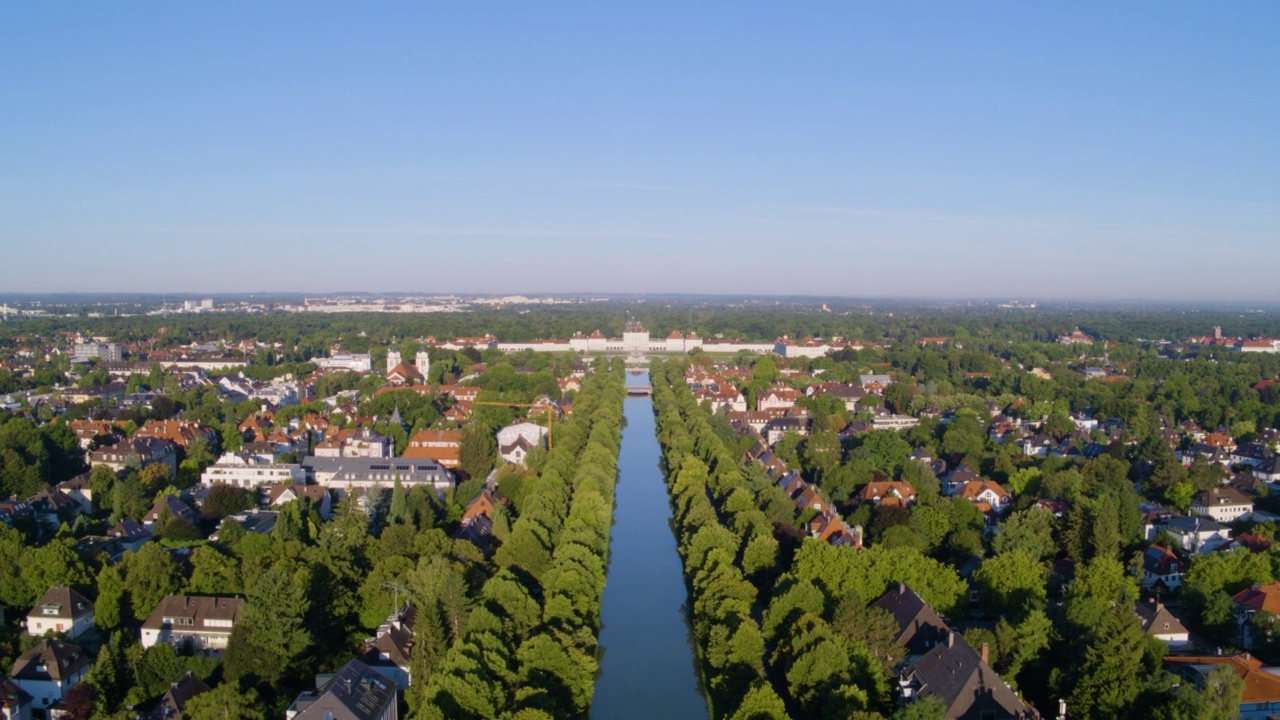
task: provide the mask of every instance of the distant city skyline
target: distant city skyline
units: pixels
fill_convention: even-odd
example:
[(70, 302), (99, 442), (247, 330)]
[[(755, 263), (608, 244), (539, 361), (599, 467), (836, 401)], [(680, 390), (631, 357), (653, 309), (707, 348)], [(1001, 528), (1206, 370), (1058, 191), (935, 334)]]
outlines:
[(0, 30), (0, 90), (9, 101), (0, 124), (0, 292), (326, 292), (325, 287), (377, 292), (742, 294), (848, 297), (1280, 301), (1280, 144), (1277, 140), (1280, 5), (1171, 3), (1158, 6), (943, 4), (769, 6), (647, 3), (632, 8), (566, 4), (402, 7), (280, 3), (268, 6), (18, 5)]

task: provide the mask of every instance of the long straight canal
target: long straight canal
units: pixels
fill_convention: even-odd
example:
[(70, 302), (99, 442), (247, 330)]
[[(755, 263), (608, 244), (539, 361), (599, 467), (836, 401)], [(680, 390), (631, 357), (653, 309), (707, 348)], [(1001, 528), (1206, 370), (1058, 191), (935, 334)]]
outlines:
[[(687, 595), (673, 533), (667, 490), (661, 474), (652, 403), (648, 397), (628, 397), (624, 409), (626, 421), (620, 453), (616, 503), (602, 613), (603, 627), (600, 637), (603, 654), (591, 711), (592, 720), (707, 719), (706, 703), (699, 691), (696, 668), (684, 611)], [(628, 376), (628, 386), (648, 386), (648, 373)]]

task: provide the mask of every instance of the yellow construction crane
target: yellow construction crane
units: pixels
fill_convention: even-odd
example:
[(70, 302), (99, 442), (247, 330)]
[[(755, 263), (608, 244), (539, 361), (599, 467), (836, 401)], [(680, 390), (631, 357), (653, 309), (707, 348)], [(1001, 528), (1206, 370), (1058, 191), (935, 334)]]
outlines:
[[(538, 407), (542, 405), (516, 403), (496, 401), (472, 401), (471, 405), (497, 406), (504, 407), (531, 408)], [(551, 450), (553, 446), (552, 442), (554, 411), (549, 404), (546, 408), (546, 415), (548, 434), (547, 438), (548, 440), (547, 449)]]

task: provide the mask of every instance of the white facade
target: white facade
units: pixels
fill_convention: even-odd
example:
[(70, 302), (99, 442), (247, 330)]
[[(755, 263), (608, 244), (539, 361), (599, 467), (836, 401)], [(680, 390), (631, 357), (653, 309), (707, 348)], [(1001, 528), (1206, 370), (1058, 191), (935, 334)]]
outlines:
[(299, 464), (279, 464), (258, 462), (256, 458), (228, 453), (220, 457), (216, 463), (208, 467), (201, 476), (201, 482), (206, 485), (218, 483), (249, 489), (275, 483), (301, 484), (305, 483), (305, 474)]
[(122, 358), (122, 353), (119, 345), (115, 343), (103, 343), (91, 342), (89, 343), (77, 343), (73, 349), (72, 363), (78, 363), (87, 362), (93, 359), (97, 359), (102, 362), (120, 362)]
[(1253, 512), (1253, 504), (1246, 501), (1242, 502), (1235, 498), (1220, 497), (1217, 493), (1212, 492), (1197, 496), (1190, 509), (1194, 514), (1211, 518), (1218, 523), (1229, 523)]
[(725, 340), (707, 340), (697, 346), (710, 353), (727, 353), (734, 354), (745, 351), (757, 354), (764, 354), (773, 353), (776, 348), (775, 343), (760, 343)]
[(338, 353), (329, 358), (315, 358), (310, 361), (320, 369), (327, 370), (336, 370), (363, 373), (372, 372), (372, 359), (370, 354)]
[(547, 434), (547, 428), (530, 422), (522, 422), (505, 427), (498, 431), (496, 438), (498, 446), (511, 445), (518, 438), (522, 437), (531, 445), (537, 446)]
[(919, 424), (919, 420), (913, 416), (892, 414), (888, 415), (875, 417), (872, 422), (873, 426), (877, 429), (881, 429), (900, 430), (914, 428)]
[(14, 679), (14, 682), (33, 698), (32, 708), (44, 710), (63, 699), (64, 695), (76, 686), (88, 672), (89, 666), (87, 665), (64, 680), (42, 680)]
[(40, 637), (50, 631), (67, 634), (69, 638), (75, 639), (86, 631), (94, 626), (94, 616), (92, 611), (87, 614), (73, 620), (56, 616), (56, 613), (49, 613), (54, 616), (43, 616), (40, 607), (35, 607), (27, 618), (27, 631), (29, 635)]

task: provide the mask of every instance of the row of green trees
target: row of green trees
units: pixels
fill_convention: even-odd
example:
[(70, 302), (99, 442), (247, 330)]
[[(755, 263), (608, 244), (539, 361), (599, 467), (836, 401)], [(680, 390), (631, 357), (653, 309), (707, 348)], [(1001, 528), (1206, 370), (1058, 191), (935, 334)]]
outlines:
[(764, 636), (755, 615), (759, 608), (757, 587), (747, 578), (748, 574), (770, 576), (776, 567), (779, 545), (768, 520), (758, 507), (738, 468), (680, 378), (680, 367), (656, 362), (649, 369), (654, 391), (654, 408), (664, 471), (671, 497), (675, 533), (690, 598), (689, 608), (706, 698), (713, 718), (787, 718), (786, 707), (767, 672)]
[(576, 400), (574, 416), (556, 428), (554, 449), (531, 460), (538, 474), (520, 477), (518, 498), (509, 510), (501, 511), (494, 532), (503, 542), (492, 557), (495, 573), (484, 585), (459, 641), (449, 651), (425, 688), (425, 702), (416, 716), (424, 718), (519, 718), (523, 720), (588, 717), (597, 666), (596, 653), (622, 423), (623, 369), (599, 363)]

